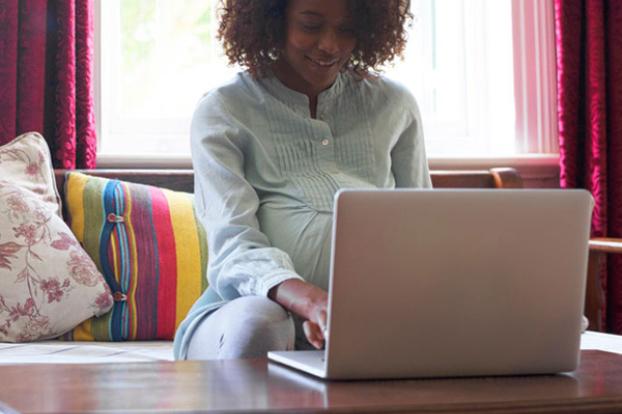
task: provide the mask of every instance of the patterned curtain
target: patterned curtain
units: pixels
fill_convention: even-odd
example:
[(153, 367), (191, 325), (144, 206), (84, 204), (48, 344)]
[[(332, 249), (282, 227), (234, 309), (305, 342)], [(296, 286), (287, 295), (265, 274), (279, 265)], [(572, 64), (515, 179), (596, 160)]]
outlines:
[[(599, 237), (622, 237), (622, 0), (555, 0), (557, 48), (558, 105), (561, 176), (561, 187), (566, 188), (584, 188), (590, 190), (596, 202), (592, 222), (592, 235)], [(603, 312), (606, 320), (602, 321), (608, 331), (622, 334), (622, 255), (609, 255), (601, 280), (605, 296)]]
[(19, 134), (29, 131), (37, 131), (43, 134), (51, 148), (55, 168), (94, 168), (96, 161), (96, 141), (92, 84), (93, 62), (93, 0), (0, 0), (0, 144), (6, 143)]

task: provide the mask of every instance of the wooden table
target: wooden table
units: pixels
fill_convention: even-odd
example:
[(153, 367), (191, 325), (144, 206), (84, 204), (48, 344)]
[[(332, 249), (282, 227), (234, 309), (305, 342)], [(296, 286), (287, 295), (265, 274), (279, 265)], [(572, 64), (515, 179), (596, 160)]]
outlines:
[(271, 363), (265, 359), (204, 362), (172, 362), (71, 365), (30, 365), (0, 366), (0, 401), (22, 413), (137, 412), (289, 412), (406, 412), (429, 413), (462, 412), (528, 412), (533, 413), (574, 412), (622, 412), (622, 355), (598, 351), (583, 351), (580, 368), (571, 374), (543, 376), (387, 381), (329, 382), (319, 380)]

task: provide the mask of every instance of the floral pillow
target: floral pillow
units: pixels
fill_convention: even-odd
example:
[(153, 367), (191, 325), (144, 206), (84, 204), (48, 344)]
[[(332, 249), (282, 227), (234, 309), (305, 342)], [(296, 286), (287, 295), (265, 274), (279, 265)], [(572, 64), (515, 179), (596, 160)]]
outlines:
[(84, 320), (107, 312), (112, 306), (113, 300), (108, 286), (90, 258), (81, 247), (63, 220), (31, 192), (4, 180), (0, 180), (0, 341), (9, 342), (29, 341), (56, 337), (70, 330)]
[(23, 189), (32, 193), (49, 209), (59, 216), (62, 215), (60, 198), (57, 189), (49, 150), (46, 142), (42, 136), (35, 132), (29, 132), (19, 136), (8, 143), (0, 147), (0, 179), (9, 181)]

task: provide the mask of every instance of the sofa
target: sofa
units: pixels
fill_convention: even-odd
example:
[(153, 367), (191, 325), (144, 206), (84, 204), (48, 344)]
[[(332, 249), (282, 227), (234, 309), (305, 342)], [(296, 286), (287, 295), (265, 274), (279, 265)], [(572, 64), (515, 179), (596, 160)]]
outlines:
[[(29, 363), (82, 363), (172, 360), (172, 340), (175, 329), (191, 305), (206, 287), (205, 271), (207, 260), (205, 237), (192, 209), (193, 170), (177, 170), (99, 169), (86, 171), (72, 170), (53, 170), (53, 186), (62, 208), (59, 214), (102, 274), (108, 288), (111, 302), (105, 312), (79, 317), (75, 309), (62, 318), (77, 317), (79, 323), (60, 329), (61, 336), (36, 338), (45, 340), (0, 342), (0, 364)], [(522, 179), (512, 168), (494, 168), (489, 170), (447, 171), (431, 171), (432, 181), (435, 188), (522, 188)], [(586, 315), (595, 319), (598, 315), (598, 293), (594, 273), (588, 283)], [(72, 246), (66, 235), (53, 241), (62, 247)], [(56, 286), (55, 290), (46, 290), (49, 299), (54, 299), (53, 292), (61, 294), (62, 286)], [(0, 240), (0, 273), (2, 269), (2, 245)], [(0, 170), (2, 167), (2, 150), (0, 146)], [(176, 274), (178, 278), (171, 278), (169, 274)], [(38, 189), (46, 198), (51, 197)], [(93, 227), (99, 230), (92, 235)], [(590, 269), (598, 269), (593, 263)]]

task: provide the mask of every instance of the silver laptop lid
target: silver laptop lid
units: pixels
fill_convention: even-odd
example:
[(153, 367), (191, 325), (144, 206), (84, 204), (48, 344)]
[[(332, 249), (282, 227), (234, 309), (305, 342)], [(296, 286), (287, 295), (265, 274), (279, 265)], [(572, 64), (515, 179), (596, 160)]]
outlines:
[(542, 373), (569, 371), (576, 367), (579, 353), (580, 321), (583, 309), (592, 197), (584, 190), (524, 190), (454, 190), (342, 191), (337, 196), (334, 218), (329, 313), (329, 339), (327, 345), (327, 376), (333, 378), (365, 378)]

